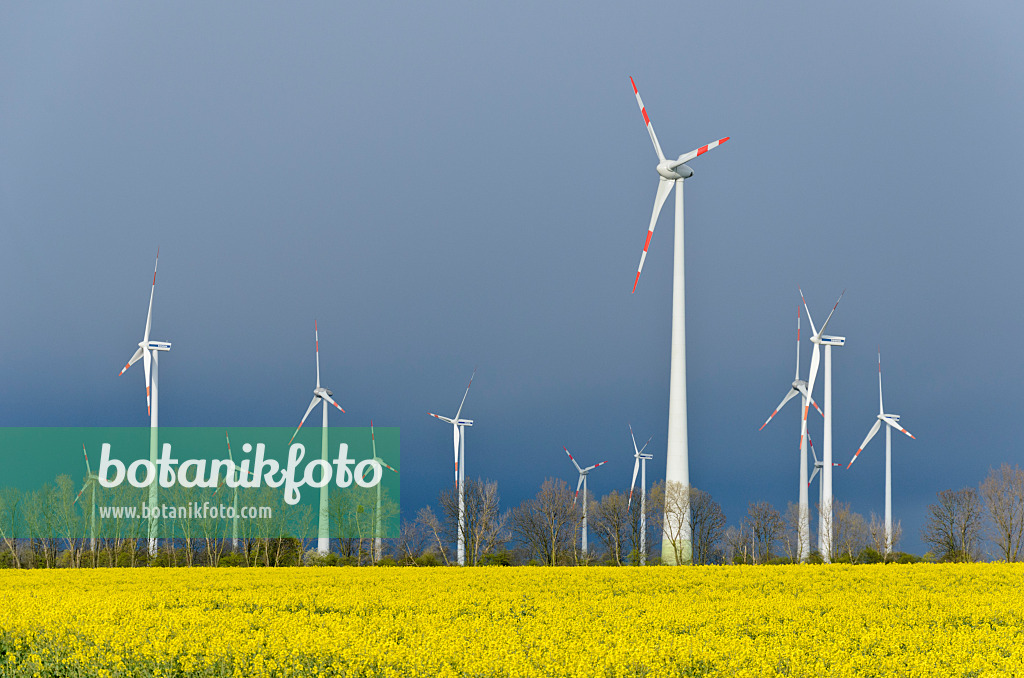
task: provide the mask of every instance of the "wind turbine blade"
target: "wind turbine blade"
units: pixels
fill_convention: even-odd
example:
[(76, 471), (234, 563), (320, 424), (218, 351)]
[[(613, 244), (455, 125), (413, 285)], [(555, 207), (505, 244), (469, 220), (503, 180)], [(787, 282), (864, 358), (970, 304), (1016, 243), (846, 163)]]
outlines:
[(642, 454), (653, 438), (653, 434), (645, 443), (643, 447), (641, 447), (638, 454)]
[(803, 396), (809, 399), (810, 402), (822, 417), (824, 417), (824, 413), (813, 398), (811, 398), (806, 386), (802, 385), (795, 387), (800, 393)]
[(812, 357), (810, 367), (807, 390), (808, 396), (812, 397), (816, 376), (820, 362), (820, 344), (814, 342), (812, 352)]
[(320, 396), (316, 395), (318, 396), (314, 396), (307, 410), (299, 424), (289, 443), (289, 445), (293, 442), (299, 431), (302, 427), (306, 419), (312, 410), (319, 404), (321, 400)]
[(581, 474), (579, 477), (575, 495), (574, 496), (574, 506), (577, 500), (580, 488), (582, 485), (585, 477)]
[(826, 320), (821, 329), (819, 336), (824, 335), (825, 330), (833, 314), (845, 293), (844, 289), (840, 296)]
[(586, 468), (585, 471), (589, 471), (608, 463), (608, 461), (603, 461), (596, 464)]
[(443, 416), (428, 412), (428, 415), (445, 422), (451, 424), (455, 424), (454, 420)]
[(709, 143), (706, 145), (682, 155), (670, 164), (669, 167), (673, 169), (678, 166), (695, 158), (717, 147), (726, 141), (728, 141), (730, 137), (726, 137)]
[(817, 476), (821, 468), (822, 467), (815, 466), (814, 470), (809, 478), (808, 482), (808, 486), (810, 486), (815, 476)]
[(458, 419), (461, 413), (461, 410), (464, 405), (469, 390), (472, 384), (477, 368), (474, 368), (470, 381), (468, 385), (465, 393), (456, 415), (455, 419)]
[(627, 511), (628, 513), (631, 504), (631, 500), (633, 493), (637, 477), (639, 472), (640, 462), (639, 456), (637, 457), (635, 462), (634, 467), (631, 484), (629, 499), (627, 503)]
[(876, 420), (869, 432), (849, 463), (846, 469), (849, 469), (856, 460), (861, 452), (878, 431), (881, 424), (881, 420)]
[(83, 454), (85, 458), (85, 462), (87, 469), (87, 477), (90, 477), (92, 475), (86, 450), (84, 442), (82, 446), (83, 448)]
[(636, 456), (640, 455), (639, 454), (639, 449), (637, 448), (637, 444), (631, 426), (631, 424), (628, 424), (632, 439)]
[(808, 317), (808, 320), (811, 326), (812, 333), (812, 337), (817, 336), (817, 332), (814, 325), (813, 320), (808, 308), (801, 288), (799, 286), (798, 288), (805, 311)]
[(346, 411), (330, 396), (325, 394), (323, 397), (328, 402), (333, 405), (343, 413)]
[(759, 429), (759, 431), (764, 429), (776, 414), (783, 408), (785, 404), (797, 394), (796, 390), (791, 387), (780, 403), (773, 412)]
[(885, 422), (890, 426), (900, 431), (915, 440), (917, 439), (891, 417), (884, 417)]
[(315, 342), (316, 364), (316, 387), (320, 389), (320, 368), (319, 363), (318, 340), (318, 324), (315, 319)]
[(233, 462), (232, 452), (231, 449), (229, 436), (227, 431), (225, 431), (226, 443), (227, 449), (229, 456), (229, 460)]
[(583, 470), (581, 468), (572, 456), (565, 446), (563, 446), (563, 448), (566, 452), (574, 466), (581, 474)]
[(636, 98), (637, 102), (642, 114), (657, 155), (660, 161), (664, 161), (665, 157), (663, 153), (644, 105), (632, 77), (630, 79)]
[(83, 493), (88, 488), (89, 484), (93, 482), (92, 478), (89, 478), (83, 486), (79, 493), (76, 495), (75, 499), (72, 504), (72, 505), (76, 504)]
[(882, 377), (880, 361), (880, 349), (879, 347), (878, 356), (878, 369), (879, 391), (879, 415), (884, 414), (883, 402), (882, 393)]
[(639, 280), (648, 251), (649, 245), (661, 210), (670, 192), (674, 185), (673, 181), (666, 179), (662, 177), (659, 181), (653, 210), (648, 232), (638, 268), (637, 274), (632, 292), (634, 293)]
[(149, 349), (144, 349), (143, 356), (145, 375), (147, 406), (147, 414), (151, 413), (150, 391), (151, 383), (151, 354)]
[(371, 438), (373, 458), (377, 459), (376, 451), (375, 446), (375, 437), (372, 419), (370, 423), (371, 433)]
[(810, 448), (813, 457), (816, 464), (820, 463), (818, 458), (817, 458), (815, 450), (809, 432), (808, 434), (808, 444)]
[(799, 380), (800, 354), (800, 308), (798, 304), (797, 328), (796, 351), (796, 363), (795, 380)]
[(136, 351), (131, 358), (122, 369), (119, 374), (119, 376), (129, 369), (129, 367), (143, 357), (143, 348), (139, 347)]
[(154, 269), (154, 273), (150, 299), (145, 330), (144, 334), (143, 343), (147, 343), (149, 339), (151, 327), (151, 320), (153, 301), (155, 290), (156, 277), (159, 258), (159, 246)]

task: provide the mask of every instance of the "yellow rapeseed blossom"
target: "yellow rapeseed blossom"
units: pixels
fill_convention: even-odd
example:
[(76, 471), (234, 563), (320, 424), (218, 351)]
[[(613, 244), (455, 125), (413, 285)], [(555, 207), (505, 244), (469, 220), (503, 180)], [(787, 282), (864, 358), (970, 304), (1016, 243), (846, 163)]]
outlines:
[(1024, 676), (1024, 565), (978, 564), (973, 565), (799, 566), (663, 568), (397, 568), (14, 570), (0, 571), (0, 676), (375, 676), (401, 678), (420, 676), (864, 676)]

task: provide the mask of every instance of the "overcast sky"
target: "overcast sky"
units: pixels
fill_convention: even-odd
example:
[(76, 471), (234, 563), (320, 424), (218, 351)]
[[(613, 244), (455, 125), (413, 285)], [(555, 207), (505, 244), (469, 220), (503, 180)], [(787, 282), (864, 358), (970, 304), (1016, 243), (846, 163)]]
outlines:
[[(546, 476), (576, 481), (563, 444), (583, 463), (611, 460), (591, 476), (591, 491), (628, 490), (633, 463), (627, 421), (643, 439), (653, 435), (649, 480), (663, 477), (667, 424), (672, 258), (671, 209), (662, 214), (636, 294), (631, 291), (657, 183), (656, 159), (629, 84), (633, 75), (667, 155), (674, 156), (726, 135), (732, 140), (695, 161), (686, 189), (687, 353), (691, 481), (721, 501), (730, 523), (738, 523), (749, 501), (768, 500), (780, 508), (797, 499), (799, 409), (795, 400), (762, 433), (757, 430), (792, 382), (798, 284), (819, 324), (843, 289), (848, 290), (828, 330), (848, 339), (833, 355), (835, 458), (848, 462), (877, 414), (876, 347), (881, 346), (886, 405), (918, 439), (893, 438), (894, 515), (903, 521), (906, 549), (921, 553), (920, 524), (937, 491), (980, 483), (991, 466), (1018, 462), (1022, 378), (1020, 293), (1024, 167), (1024, 11), (1016, 3), (717, 3), (710, 9), (691, 3), (308, 3), (4, 4), (0, 14), (0, 425), (148, 425), (141, 368), (116, 377), (143, 334), (154, 254), (162, 248), (152, 338), (174, 342), (161, 363), (161, 425), (297, 425), (314, 388), (313, 321), (319, 320), (322, 379), (349, 413), (330, 418), (333, 425), (401, 427), (404, 510), (410, 517), (451, 481), (451, 431), (425, 413), (454, 414), (474, 365), (480, 368), (463, 413), (477, 421), (467, 437), (467, 474), (498, 480), (507, 507), (533, 494)], [(884, 511), (884, 437), (879, 436), (850, 471), (836, 469), (834, 495), (865, 515)]]

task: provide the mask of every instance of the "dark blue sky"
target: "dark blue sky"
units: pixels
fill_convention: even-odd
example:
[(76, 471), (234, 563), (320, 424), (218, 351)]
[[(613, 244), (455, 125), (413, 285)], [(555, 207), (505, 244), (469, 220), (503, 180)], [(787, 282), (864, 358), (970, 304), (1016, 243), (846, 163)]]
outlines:
[[(666, 153), (674, 156), (726, 135), (731, 141), (696, 161), (686, 195), (687, 304), (691, 479), (720, 500), (733, 524), (751, 500), (796, 501), (798, 413), (793, 405), (763, 432), (756, 431), (793, 379), (793, 316), (801, 284), (815, 317), (823, 318), (842, 288), (848, 291), (829, 329), (849, 340), (834, 356), (835, 458), (848, 461), (876, 414), (875, 349), (882, 345), (887, 410), (899, 413), (918, 440), (894, 439), (894, 511), (905, 527), (904, 548), (920, 552), (921, 517), (936, 491), (980, 482), (991, 465), (1020, 462), (1019, 411), (1024, 373), (1019, 312), (1024, 120), (1024, 10), (1014, 3), (771, 3), (630, 7), (611, 2), (565, 7), (539, 2), (500, 6), (476, 3), (276, 4), (233, 3), (4, 5), (0, 19), (0, 425), (147, 425), (141, 370), (115, 376), (142, 336), (154, 250), (162, 248), (152, 336), (175, 343), (160, 372), (163, 425), (295, 425), (307, 405), (314, 380), (312, 324), (319, 319), (324, 381), (348, 411), (331, 424), (401, 426), (404, 505), (410, 511), (432, 501), (451, 477), (450, 431), (425, 413), (455, 411), (473, 366), (481, 368), (464, 412), (478, 422), (467, 438), (467, 473), (499, 480), (507, 506), (520, 502), (548, 476), (575, 479), (562, 444), (584, 462), (612, 460), (591, 478), (595, 493), (627, 488), (632, 468), (627, 421), (644, 438), (653, 434), (651, 476), (663, 475), (667, 412), (672, 234), (670, 211), (662, 215), (637, 293), (630, 294), (656, 187), (655, 158), (628, 82), (634, 76)], [(884, 439), (877, 439), (850, 472), (836, 471), (835, 497), (865, 514), (882, 511)]]

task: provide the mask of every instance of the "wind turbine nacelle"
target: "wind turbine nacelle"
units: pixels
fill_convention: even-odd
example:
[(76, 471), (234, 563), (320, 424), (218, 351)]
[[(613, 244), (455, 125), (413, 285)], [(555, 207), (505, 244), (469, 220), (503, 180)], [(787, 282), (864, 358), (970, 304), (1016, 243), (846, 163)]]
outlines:
[(836, 336), (822, 335), (820, 343), (823, 346), (834, 346), (841, 347), (845, 345), (846, 337), (840, 337)]
[(146, 347), (150, 350), (167, 351), (171, 350), (171, 342), (153, 341), (149, 341)]
[(693, 176), (693, 171), (687, 164), (681, 164), (671, 168), (671, 165), (677, 161), (666, 160), (658, 164), (657, 170), (660, 176), (670, 180), (685, 179)]

